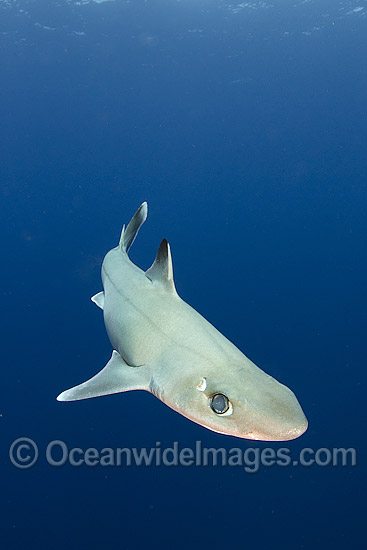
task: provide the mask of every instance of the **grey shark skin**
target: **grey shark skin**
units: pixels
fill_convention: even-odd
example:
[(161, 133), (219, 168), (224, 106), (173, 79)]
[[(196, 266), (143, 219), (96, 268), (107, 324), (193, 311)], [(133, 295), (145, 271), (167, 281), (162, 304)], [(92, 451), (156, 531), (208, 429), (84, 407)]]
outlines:
[(91, 298), (103, 311), (106, 329), (114, 350), (109, 362), (99, 373), (89, 380), (60, 394), (57, 399), (61, 401), (72, 401), (137, 389), (149, 391), (174, 410), (191, 420), (215, 432), (247, 439), (269, 441), (283, 441), (295, 439), (307, 430), (307, 420), (293, 392), (260, 369), (206, 320), (179, 297), (175, 289), (170, 248), (166, 240), (162, 241), (156, 258), (151, 268), (144, 272), (129, 260), (128, 251), (147, 216), (147, 204), (143, 202), (128, 226), (123, 228), (119, 245), (106, 254), (102, 266), (102, 280), (104, 290)]

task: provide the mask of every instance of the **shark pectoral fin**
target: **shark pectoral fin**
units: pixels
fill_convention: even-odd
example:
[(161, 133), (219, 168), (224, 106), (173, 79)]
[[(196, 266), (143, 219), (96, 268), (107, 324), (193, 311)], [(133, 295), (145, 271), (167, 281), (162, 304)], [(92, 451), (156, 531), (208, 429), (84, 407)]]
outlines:
[(98, 293), (91, 297), (91, 301), (95, 303), (99, 308), (103, 310), (104, 308), (104, 292), (102, 291)]
[(126, 364), (125, 362), (117, 351), (113, 351), (111, 358), (103, 369), (97, 374), (89, 380), (81, 384), (63, 392), (57, 398), (58, 401), (72, 401), (85, 399), (127, 391), (141, 389), (148, 389), (150, 378), (148, 371), (148, 367), (143, 366), (139, 367), (132, 367)]
[(157, 283), (165, 287), (170, 292), (176, 293), (175, 285), (174, 284), (173, 271), (172, 258), (169, 244), (166, 239), (163, 239), (159, 247), (157, 255), (154, 262), (151, 267), (147, 270), (145, 274), (153, 283)]

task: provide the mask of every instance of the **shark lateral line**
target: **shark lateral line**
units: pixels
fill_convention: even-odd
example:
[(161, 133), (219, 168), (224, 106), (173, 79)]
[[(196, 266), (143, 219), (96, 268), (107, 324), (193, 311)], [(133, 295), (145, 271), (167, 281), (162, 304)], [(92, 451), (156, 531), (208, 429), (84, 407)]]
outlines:
[(305, 432), (308, 424), (305, 416), (293, 392), (260, 369), (241, 352), (203, 317), (180, 298), (175, 289), (170, 247), (166, 239), (161, 242), (154, 264), (145, 272), (132, 263), (128, 256), (128, 252), (147, 216), (147, 203), (143, 202), (128, 225), (123, 227), (118, 246), (107, 253), (102, 264), (103, 291), (92, 297), (92, 301), (103, 310), (105, 326), (114, 351), (106, 366), (91, 379), (60, 394), (57, 399), (61, 401), (73, 401), (133, 390), (145, 390), (152, 393), (167, 405), (185, 417), (215, 432), (247, 439), (269, 441), (284, 441), (297, 438)]

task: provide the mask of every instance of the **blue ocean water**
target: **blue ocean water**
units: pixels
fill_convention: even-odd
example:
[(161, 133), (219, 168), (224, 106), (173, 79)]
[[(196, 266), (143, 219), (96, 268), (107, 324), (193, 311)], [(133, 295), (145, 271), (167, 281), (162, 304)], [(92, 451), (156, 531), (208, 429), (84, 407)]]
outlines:
[[(1, 435), (1, 547), (5, 549), (118, 548), (235, 548), (324, 549), (363, 548), (366, 489), (365, 385), (366, 381), (366, 285), (367, 113), (366, 100), (367, 0), (259, 1), (240, 3), (218, 0), (140, 0), (103, 2), (64, 0), (1, 0), (0, 5), (0, 173), (2, 236), (2, 342), (0, 419)], [(249, 441), (216, 434), (188, 421), (146, 392), (133, 392), (73, 403), (56, 402), (59, 392), (91, 377), (105, 365), (111, 352), (100, 312), (88, 298), (101, 290), (100, 267), (104, 254), (117, 244), (120, 230), (144, 199), (149, 203), (149, 217), (131, 251), (131, 259), (144, 269), (150, 267), (163, 236), (171, 243), (177, 292), (264, 370), (294, 390), (308, 418), (309, 430), (298, 440), (276, 443)], [(48, 443), (60, 439), (70, 448), (171, 447), (176, 440), (183, 449), (201, 441), (203, 447), (257, 449), (288, 447), (295, 458), (305, 448), (354, 448), (358, 459), (356, 466), (261, 466), (257, 472), (245, 472), (243, 467), (201, 466), (123, 467), (51, 466), (44, 457)], [(21, 437), (31, 438), (39, 448), (39, 461), (31, 468), (17, 469), (8, 457), (11, 443)]]

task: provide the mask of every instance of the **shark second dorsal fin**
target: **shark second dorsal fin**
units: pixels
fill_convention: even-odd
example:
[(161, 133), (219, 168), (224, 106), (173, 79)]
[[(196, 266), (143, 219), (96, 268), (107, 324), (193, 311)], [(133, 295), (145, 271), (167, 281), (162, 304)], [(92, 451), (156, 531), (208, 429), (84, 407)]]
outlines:
[(166, 239), (163, 239), (159, 247), (157, 255), (152, 265), (146, 272), (146, 276), (154, 283), (164, 286), (167, 290), (171, 292), (176, 293), (173, 276), (173, 272), (172, 259), (171, 255), (170, 246)]

